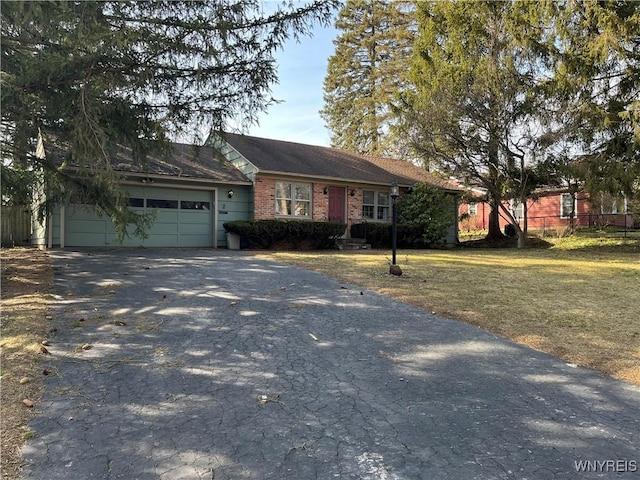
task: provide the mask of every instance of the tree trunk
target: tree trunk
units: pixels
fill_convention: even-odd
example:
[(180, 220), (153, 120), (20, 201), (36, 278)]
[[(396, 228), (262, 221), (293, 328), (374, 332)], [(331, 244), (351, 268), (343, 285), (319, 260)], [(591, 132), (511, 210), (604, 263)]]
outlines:
[(522, 227), (517, 229), (518, 235), (518, 248), (526, 248), (527, 244), (528, 228), (528, 211), (526, 198), (523, 202), (523, 223)]
[(518, 242), (517, 245), (518, 248), (526, 248), (527, 244), (527, 236), (525, 231), (521, 229), (517, 229)]
[(503, 239), (504, 235), (501, 231), (499, 221), (499, 211), (498, 206), (495, 201), (492, 200), (490, 204), (491, 209), (489, 215), (488, 229), (488, 233), (486, 238), (490, 240), (496, 240)]

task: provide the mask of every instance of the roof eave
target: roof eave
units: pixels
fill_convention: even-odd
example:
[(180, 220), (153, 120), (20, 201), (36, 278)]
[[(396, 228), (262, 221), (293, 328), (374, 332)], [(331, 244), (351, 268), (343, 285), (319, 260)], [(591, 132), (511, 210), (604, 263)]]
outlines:
[[(305, 174), (290, 172), (271, 170), (258, 170), (257, 174), (296, 177), (319, 180), (343, 182), (344, 183), (353, 183), (375, 185), (386, 186), (390, 186), (390, 183), (385, 182), (367, 181), (361, 179), (327, 176), (321, 175)], [(416, 181), (412, 183), (398, 183), (399, 186), (409, 188), (420, 181)]]
[(210, 177), (193, 177), (169, 175), (157, 174), (133, 173), (135, 172), (118, 171), (122, 174), (128, 177), (141, 178), (165, 179), (178, 180), (183, 181), (203, 183), (211, 183), (231, 185), (252, 185), (252, 181), (232, 180), (215, 179)]
[[(120, 170), (114, 170), (123, 176), (125, 182), (129, 176), (129, 178), (150, 179), (176, 180), (197, 183), (212, 183), (230, 185), (246, 185), (250, 186), (254, 183), (250, 181), (234, 180), (227, 180), (215, 179), (208, 177), (193, 177), (159, 174), (133, 172), (129, 172)], [(72, 167), (65, 167), (65, 171), (76, 172), (80, 170), (79, 168), (70, 166)]]

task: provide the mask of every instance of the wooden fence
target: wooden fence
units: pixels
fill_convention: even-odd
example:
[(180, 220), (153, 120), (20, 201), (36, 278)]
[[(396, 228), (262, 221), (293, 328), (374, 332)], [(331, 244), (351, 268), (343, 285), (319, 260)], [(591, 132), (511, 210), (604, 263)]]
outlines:
[(27, 245), (30, 243), (31, 233), (31, 212), (28, 206), (0, 206), (0, 222), (1, 242), (2, 246)]

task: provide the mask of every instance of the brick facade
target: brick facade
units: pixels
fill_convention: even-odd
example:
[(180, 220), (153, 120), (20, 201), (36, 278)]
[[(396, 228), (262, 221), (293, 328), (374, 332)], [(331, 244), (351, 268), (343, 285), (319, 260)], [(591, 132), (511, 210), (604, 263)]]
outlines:
[(314, 221), (328, 221), (328, 195), (324, 195), (324, 190), (328, 185), (320, 183), (312, 183), (312, 217)]
[[(551, 228), (568, 228), (572, 220), (560, 217), (562, 192), (551, 192), (527, 201), (527, 220), (528, 228), (532, 230), (545, 230)], [(602, 216), (608, 225), (634, 225), (630, 214), (624, 215), (603, 215), (591, 211), (588, 194), (580, 191), (576, 197), (576, 209), (573, 225), (577, 227), (588, 227), (595, 221), (599, 221)], [(476, 214), (467, 217), (459, 222), (459, 231), (485, 230), (488, 228), (488, 221), (490, 210), (490, 204), (483, 202), (476, 202)], [(466, 202), (459, 205), (459, 215), (468, 213), (469, 207)], [(499, 221), (502, 230), (509, 222), (501, 215)], [(505, 201), (507, 208), (510, 202)]]
[(254, 183), (254, 219), (271, 219), (275, 217), (275, 188), (276, 180), (272, 178), (266, 178), (258, 177)]
[(355, 192), (355, 196), (351, 196), (348, 191), (347, 198), (347, 223), (349, 228), (353, 224), (361, 223), (362, 217), (362, 188), (354, 188)]
[[(254, 219), (271, 219), (276, 218), (275, 210), (276, 202), (276, 182), (281, 179), (271, 177), (258, 176), (255, 181), (254, 186)], [(324, 188), (331, 186), (326, 183), (320, 183), (306, 182), (299, 180), (292, 180), (282, 179), (284, 181), (296, 181), (300, 183), (311, 183), (312, 187), (312, 197), (311, 202), (312, 216), (312, 220), (317, 221), (328, 221), (328, 195), (324, 193)], [(351, 224), (360, 222), (362, 215), (362, 188), (350, 187), (345, 186), (346, 190), (346, 199), (347, 233)], [(354, 196), (349, 195), (351, 190), (354, 190)]]

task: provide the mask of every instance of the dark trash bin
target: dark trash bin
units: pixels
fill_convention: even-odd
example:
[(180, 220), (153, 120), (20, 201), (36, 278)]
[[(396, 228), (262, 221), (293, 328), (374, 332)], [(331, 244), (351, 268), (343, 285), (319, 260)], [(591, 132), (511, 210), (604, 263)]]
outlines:
[(516, 230), (514, 226), (515, 225), (509, 224), (505, 226), (504, 232), (507, 237), (515, 237), (516, 235)]

